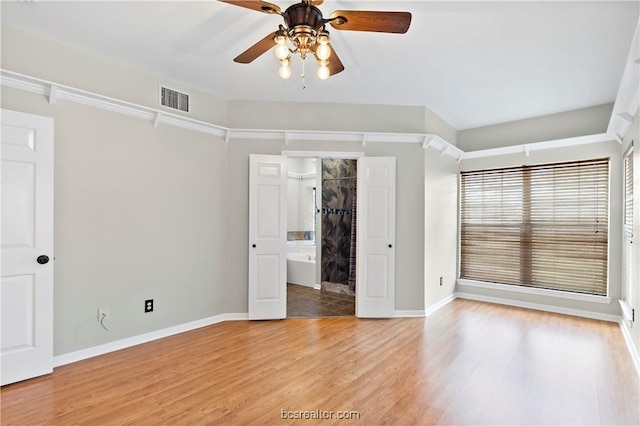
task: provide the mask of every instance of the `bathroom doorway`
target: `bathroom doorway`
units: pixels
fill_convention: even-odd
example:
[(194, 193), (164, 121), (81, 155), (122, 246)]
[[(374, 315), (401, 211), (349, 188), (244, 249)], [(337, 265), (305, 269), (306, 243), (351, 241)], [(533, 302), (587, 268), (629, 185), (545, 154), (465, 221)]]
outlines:
[[(357, 158), (357, 189), (358, 193), (357, 226), (357, 272), (355, 316), (363, 318), (389, 318), (395, 316), (395, 253), (396, 157), (367, 157), (362, 153), (339, 153), (332, 155), (322, 152), (284, 151), (281, 155), (249, 154), (249, 167), (248, 318), (254, 320), (287, 318), (287, 157)], [(320, 251), (322, 242), (315, 247)]]
[(353, 158), (287, 157), (287, 196), (287, 317), (354, 316), (356, 287), (357, 160)]

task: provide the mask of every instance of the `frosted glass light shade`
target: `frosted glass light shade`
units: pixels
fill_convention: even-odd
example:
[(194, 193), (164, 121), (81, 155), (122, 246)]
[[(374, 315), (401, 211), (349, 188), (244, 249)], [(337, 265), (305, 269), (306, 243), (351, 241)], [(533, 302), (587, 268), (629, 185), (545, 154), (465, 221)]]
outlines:
[(285, 59), (289, 56), (290, 52), (287, 46), (283, 44), (278, 44), (274, 49), (275, 56), (280, 60)]
[(320, 60), (326, 60), (330, 57), (331, 51), (331, 50), (328, 45), (329, 44), (322, 44), (322, 43), (317, 47), (316, 52), (316, 57)]
[(291, 75), (291, 69), (288, 64), (283, 64), (279, 69), (279, 76), (283, 79), (288, 79)]
[(330, 71), (327, 65), (325, 64), (321, 64), (318, 69), (317, 72), (318, 77), (322, 80), (323, 80), (327, 79), (330, 75)]

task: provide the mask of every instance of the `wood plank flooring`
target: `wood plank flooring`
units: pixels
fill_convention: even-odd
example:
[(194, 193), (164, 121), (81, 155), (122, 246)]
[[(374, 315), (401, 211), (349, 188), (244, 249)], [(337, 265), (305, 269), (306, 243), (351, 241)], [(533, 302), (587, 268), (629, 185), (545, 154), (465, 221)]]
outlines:
[[(1, 425), (76, 424), (88, 425), (313, 424), (628, 424), (640, 424), (639, 381), (617, 324), (457, 299), (429, 317), (383, 320), (367, 320), (352, 318), (290, 319), (280, 321), (226, 322), (61, 367), (50, 375), (1, 388)], [(330, 419), (293, 420), (282, 418), (286, 416), (334, 417)], [(349, 421), (336, 418), (345, 411)]]

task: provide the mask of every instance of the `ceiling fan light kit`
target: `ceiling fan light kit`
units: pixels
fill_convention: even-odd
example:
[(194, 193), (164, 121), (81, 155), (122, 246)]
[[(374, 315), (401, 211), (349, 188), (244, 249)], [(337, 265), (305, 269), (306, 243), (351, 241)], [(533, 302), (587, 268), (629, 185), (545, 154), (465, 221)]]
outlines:
[(280, 62), (279, 76), (283, 79), (288, 79), (291, 75), (291, 55), (299, 55), (302, 60), (302, 77), (304, 89), (304, 64), (307, 54), (311, 53), (318, 63), (317, 76), (323, 80), (344, 70), (344, 66), (331, 46), (329, 33), (326, 28), (327, 22), (336, 30), (343, 30), (394, 33), (406, 33), (411, 23), (411, 14), (407, 12), (355, 11), (335, 10), (327, 20), (317, 6), (322, 4), (324, 0), (304, 0), (289, 7), (283, 12), (279, 6), (260, 0), (219, 0), (225, 3), (243, 7), (265, 13), (282, 15), (284, 22), (277, 31), (268, 35), (235, 58), (234, 61), (240, 63), (249, 63), (273, 47), (274, 53)]

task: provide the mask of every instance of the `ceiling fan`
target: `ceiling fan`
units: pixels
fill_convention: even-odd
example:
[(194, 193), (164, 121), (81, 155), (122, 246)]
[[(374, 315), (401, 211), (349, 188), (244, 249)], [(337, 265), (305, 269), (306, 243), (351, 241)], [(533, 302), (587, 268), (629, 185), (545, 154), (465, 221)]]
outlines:
[(279, 6), (260, 0), (219, 0), (219, 1), (264, 13), (282, 15), (285, 25), (279, 25), (279, 29), (269, 34), (234, 59), (238, 63), (250, 63), (274, 46), (274, 52), (281, 64), (279, 74), (284, 80), (290, 77), (291, 54), (299, 54), (303, 60), (303, 69), (302, 76), (304, 89), (304, 60), (309, 52), (313, 55), (319, 64), (318, 73), (319, 78), (324, 79), (343, 71), (344, 67), (330, 43), (329, 31), (325, 28), (327, 23), (337, 30), (343, 30), (406, 34), (411, 22), (411, 14), (406, 12), (367, 11), (353, 10), (335, 10), (328, 18), (324, 18), (318, 6), (325, 0), (304, 0), (290, 6), (283, 12)]

